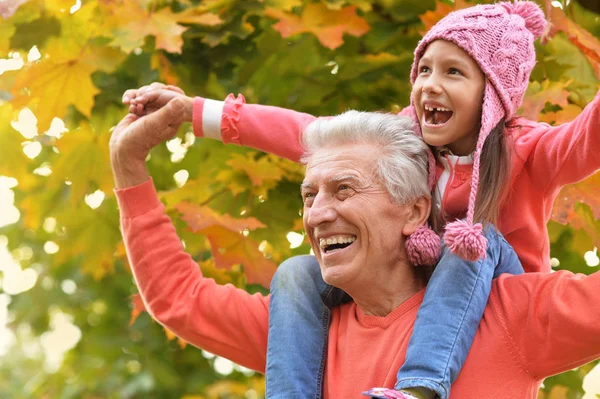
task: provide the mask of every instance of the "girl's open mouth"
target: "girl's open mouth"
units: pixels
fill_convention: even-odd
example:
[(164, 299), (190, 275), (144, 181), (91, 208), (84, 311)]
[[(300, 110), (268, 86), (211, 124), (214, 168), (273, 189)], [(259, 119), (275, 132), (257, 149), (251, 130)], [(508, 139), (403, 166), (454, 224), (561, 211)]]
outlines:
[(443, 125), (453, 116), (453, 111), (446, 108), (441, 107), (437, 107), (425, 106), (424, 109), (424, 118), (426, 123), (430, 125)]

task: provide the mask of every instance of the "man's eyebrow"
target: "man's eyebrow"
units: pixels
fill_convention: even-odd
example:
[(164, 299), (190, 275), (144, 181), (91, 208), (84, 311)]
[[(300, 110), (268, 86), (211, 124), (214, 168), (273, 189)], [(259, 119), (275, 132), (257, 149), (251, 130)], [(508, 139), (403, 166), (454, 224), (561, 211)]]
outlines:
[(314, 186), (313, 184), (309, 182), (303, 181), (300, 186), (300, 190), (311, 188), (315, 187)]
[(344, 181), (353, 181), (359, 183), (360, 183), (360, 181), (356, 176), (352, 175), (339, 175), (341, 176), (336, 176), (331, 179), (331, 182), (338, 183)]
[[(360, 184), (361, 182), (359, 178), (353, 175), (338, 175), (340, 176), (335, 176), (328, 181), (330, 183), (337, 183), (345, 181), (351, 181), (355, 183), (356, 184)], [(300, 189), (309, 189), (314, 188), (314, 184), (310, 182), (305, 181), (300, 184)]]

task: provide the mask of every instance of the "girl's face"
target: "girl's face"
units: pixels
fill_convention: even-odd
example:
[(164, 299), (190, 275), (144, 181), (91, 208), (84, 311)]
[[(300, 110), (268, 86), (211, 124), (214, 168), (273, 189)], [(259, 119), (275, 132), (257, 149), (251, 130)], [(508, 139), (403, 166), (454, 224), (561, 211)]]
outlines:
[(477, 63), (464, 51), (453, 43), (443, 40), (436, 40), (429, 44), (418, 65), (418, 74), (412, 90), (412, 97), (425, 142), (432, 146), (447, 146), (454, 155), (468, 155), (474, 150), (479, 132), (483, 97), (485, 85), (485, 78)]

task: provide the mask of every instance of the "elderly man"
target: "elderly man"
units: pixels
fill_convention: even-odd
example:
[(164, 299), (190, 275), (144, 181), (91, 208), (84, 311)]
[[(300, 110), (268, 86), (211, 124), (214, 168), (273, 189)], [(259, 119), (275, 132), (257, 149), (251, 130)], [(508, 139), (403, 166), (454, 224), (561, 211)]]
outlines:
[[(310, 125), (310, 140), (306, 142), (306, 176), (302, 186), (305, 228), (326, 282), (346, 291), (354, 300), (332, 310), (324, 382), (323, 396), (327, 398), (358, 398), (362, 390), (373, 386), (394, 387), (396, 370), (401, 366), (418, 308), (423, 298), (426, 279), (407, 260), (403, 241), (428, 218), (430, 202), (426, 186), (427, 168), (426, 148), (422, 142), (411, 134), (409, 121), (398, 116), (352, 112)], [(204, 277), (192, 258), (186, 254), (171, 222), (165, 214), (145, 166), (145, 159), (150, 149), (173, 136), (178, 126), (187, 117), (182, 99), (174, 99), (161, 109), (139, 120), (131, 113), (116, 127), (111, 140), (111, 156), (125, 242), (137, 285), (151, 314), (161, 323), (190, 343), (260, 372), (265, 370), (270, 298), (258, 294), (252, 295), (231, 286), (221, 286)], [(452, 398), (535, 398), (543, 378), (580, 365), (600, 356), (600, 309), (596, 304), (600, 298), (600, 272), (588, 277), (564, 272), (550, 274), (505, 275), (494, 281), (490, 299), (468, 358), (453, 388)], [(489, 245), (487, 256), (497, 262), (515, 259), (505, 241), (489, 229), (487, 238), (498, 245)], [(403, 160), (384, 172), (381, 161), (387, 157)], [(463, 262), (446, 251), (441, 261)]]

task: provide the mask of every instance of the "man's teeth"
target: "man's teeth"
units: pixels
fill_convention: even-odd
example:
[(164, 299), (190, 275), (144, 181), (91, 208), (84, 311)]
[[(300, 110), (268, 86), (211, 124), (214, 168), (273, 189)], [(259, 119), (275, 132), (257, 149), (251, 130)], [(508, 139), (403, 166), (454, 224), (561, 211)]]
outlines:
[(335, 237), (330, 237), (326, 239), (321, 238), (319, 241), (320, 248), (324, 248), (329, 245), (338, 244), (344, 244), (348, 243), (349, 244), (353, 243), (356, 239), (356, 237), (348, 237), (339, 236)]
[(442, 107), (432, 107), (427, 105), (423, 107), (429, 111), (437, 111), (448, 112), (452, 110)]

